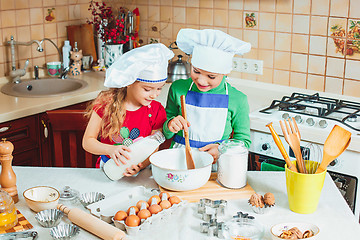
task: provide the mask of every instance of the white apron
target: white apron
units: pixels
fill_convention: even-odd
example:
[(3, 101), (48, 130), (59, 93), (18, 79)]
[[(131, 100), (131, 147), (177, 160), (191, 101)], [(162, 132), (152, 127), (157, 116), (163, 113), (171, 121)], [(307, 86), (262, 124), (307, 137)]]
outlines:
[[(221, 142), (224, 132), (227, 118), (229, 99), (227, 83), (225, 81), (226, 94), (213, 94), (190, 91), (194, 83), (192, 83), (186, 96), (186, 105), (187, 119), (191, 124), (189, 131), (190, 146), (193, 148), (200, 148), (212, 143)], [(185, 143), (185, 138), (176, 134), (174, 138), (175, 143), (173, 147), (184, 147)]]

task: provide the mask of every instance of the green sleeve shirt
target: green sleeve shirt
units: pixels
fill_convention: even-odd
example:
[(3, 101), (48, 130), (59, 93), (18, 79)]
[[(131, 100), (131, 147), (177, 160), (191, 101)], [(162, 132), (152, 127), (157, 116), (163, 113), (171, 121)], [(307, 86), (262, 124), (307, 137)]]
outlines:
[[(206, 93), (217, 94), (226, 94), (225, 83), (228, 86), (229, 104), (226, 124), (222, 139), (229, 139), (233, 131), (233, 136), (232, 138), (240, 140), (244, 142), (246, 147), (249, 148), (251, 143), (250, 136), (250, 130), (249, 107), (246, 95), (236, 89), (226, 82), (224, 77), (219, 86), (206, 92)], [(168, 127), (168, 122), (175, 117), (181, 114), (181, 104), (180, 95), (186, 95), (192, 82), (191, 78), (173, 82), (169, 90), (166, 107), (166, 112), (168, 120), (163, 124), (163, 131), (166, 138), (169, 139), (175, 135), (171, 132)], [(197, 92), (201, 92), (194, 83), (191, 90)], [(182, 130), (176, 134), (183, 136)]]

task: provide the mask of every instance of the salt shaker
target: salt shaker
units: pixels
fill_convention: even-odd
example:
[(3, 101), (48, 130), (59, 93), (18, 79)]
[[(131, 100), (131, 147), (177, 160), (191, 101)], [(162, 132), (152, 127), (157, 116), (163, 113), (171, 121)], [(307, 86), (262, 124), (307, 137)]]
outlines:
[(217, 162), (218, 166), (218, 171), (217, 180), (223, 187), (238, 189), (244, 187), (246, 184), (246, 178), (248, 163), (248, 150), (242, 141), (235, 139), (229, 139), (224, 141), (220, 144), (218, 149), (220, 154), (219, 158)]
[(18, 195), (16, 183), (16, 176), (12, 168), (12, 160), (13, 158), (12, 153), (14, 149), (14, 147), (12, 143), (3, 138), (0, 142), (0, 159), (2, 168), (1, 169), (0, 179), (1, 189), (9, 193), (15, 203), (17, 203), (19, 199), (18, 200)]

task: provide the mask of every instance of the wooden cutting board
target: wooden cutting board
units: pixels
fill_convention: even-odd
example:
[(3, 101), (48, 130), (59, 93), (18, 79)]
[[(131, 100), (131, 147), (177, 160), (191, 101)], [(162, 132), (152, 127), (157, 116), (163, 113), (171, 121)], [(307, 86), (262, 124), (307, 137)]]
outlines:
[(74, 47), (76, 41), (78, 44), (78, 49), (82, 51), (83, 55), (92, 55), (93, 57), (93, 61), (95, 62), (97, 61), (97, 57), (93, 30), (92, 25), (86, 24), (83, 24), (79, 25), (75, 25), (67, 26), (67, 30), (68, 38), (72, 47)]
[(212, 173), (208, 182), (203, 186), (201, 188), (189, 191), (174, 191), (163, 188), (160, 185), (159, 187), (161, 191), (167, 192), (171, 195), (175, 195), (179, 197), (184, 200), (191, 202), (196, 202), (203, 198), (207, 198), (213, 200), (218, 200), (223, 199), (221, 200), (242, 199), (249, 199), (251, 195), (255, 192), (249, 184), (244, 187), (240, 189), (229, 189), (222, 186), (216, 181), (217, 177), (217, 173)]

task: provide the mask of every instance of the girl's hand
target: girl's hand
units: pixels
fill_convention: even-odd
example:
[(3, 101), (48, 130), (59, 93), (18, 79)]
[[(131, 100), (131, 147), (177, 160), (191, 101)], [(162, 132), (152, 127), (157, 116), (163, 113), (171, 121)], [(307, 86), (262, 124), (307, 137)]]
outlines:
[(136, 174), (143, 168), (143, 164), (141, 163), (137, 164), (139, 165), (132, 165), (131, 168), (127, 168), (125, 174), (124, 172), (124, 176), (132, 176)]
[(213, 164), (215, 164), (219, 156), (218, 146), (220, 145), (216, 144), (210, 144), (208, 145), (207, 145), (201, 148), (198, 149), (201, 151), (208, 152), (214, 159)]
[(130, 157), (128, 153), (126, 152), (131, 152), (131, 149), (128, 147), (124, 145), (110, 145), (107, 155), (109, 155), (111, 159), (113, 159), (117, 166), (120, 166), (121, 162), (122, 164), (126, 164), (126, 160), (130, 160)]
[(188, 131), (188, 127), (190, 127), (190, 123), (186, 120), (180, 115), (178, 115), (178, 116), (174, 118), (168, 122), (168, 127), (171, 132), (176, 133), (183, 129), (187, 132)]

